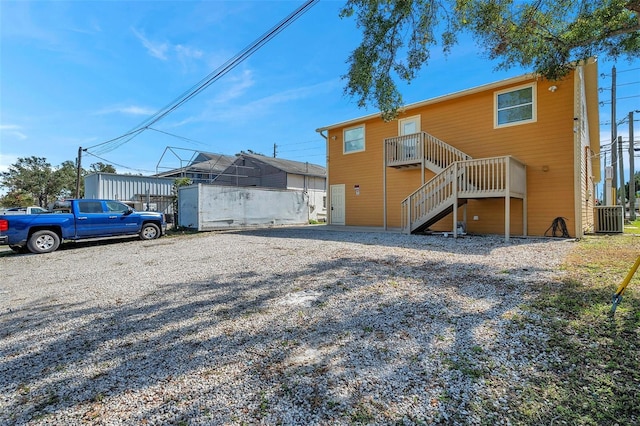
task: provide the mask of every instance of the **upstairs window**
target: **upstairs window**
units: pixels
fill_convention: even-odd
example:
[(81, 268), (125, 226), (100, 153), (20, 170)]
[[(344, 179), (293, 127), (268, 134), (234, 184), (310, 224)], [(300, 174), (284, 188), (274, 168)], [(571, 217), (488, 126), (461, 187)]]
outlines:
[(344, 154), (363, 151), (365, 150), (364, 125), (353, 128), (344, 130), (344, 143), (343, 152)]
[(495, 100), (496, 109), (495, 112), (495, 127), (501, 127), (528, 123), (536, 121), (535, 96), (534, 85), (529, 85), (503, 91), (496, 93)]

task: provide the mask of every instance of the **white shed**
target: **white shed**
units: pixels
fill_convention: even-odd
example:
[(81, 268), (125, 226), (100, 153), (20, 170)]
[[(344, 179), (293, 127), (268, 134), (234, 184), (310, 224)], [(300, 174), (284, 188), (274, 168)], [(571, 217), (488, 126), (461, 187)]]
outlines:
[(89, 198), (114, 199), (130, 204), (137, 210), (146, 211), (156, 211), (168, 214), (173, 214), (173, 192), (174, 178), (165, 178), (149, 176), (127, 175), (98, 172), (87, 175), (84, 179), (85, 187), (84, 197)]
[(226, 186), (203, 184), (179, 187), (178, 202), (178, 225), (184, 227), (204, 231), (250, 227), (263, 227), (281, 225), (298, 225), (307, 224), (309, 220), (309, 197), (304, 191), (284, 190), (265, 188)]

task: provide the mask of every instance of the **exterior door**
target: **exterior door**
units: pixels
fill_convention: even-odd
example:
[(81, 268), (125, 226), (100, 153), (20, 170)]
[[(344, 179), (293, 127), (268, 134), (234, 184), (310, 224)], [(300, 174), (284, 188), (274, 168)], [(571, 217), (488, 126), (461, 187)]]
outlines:
[(127, 214), (128, 210), (128, 206), (115, 201), (87, 200), (78, 200), (78, 213), (76, 217), (76, 232), (77, 236), (82, 237), (118, 235), (137, 232), (138, 226), (138, 219)]
[[(421, 131), (420, 126), (420, 115), (399, 120), (399, 136), (405, 136), (419, 133)], [(416, 136), (409, 139), (404, 139), (403, 144), (403, 155), (400, 157), (409, 158), (414, 158), (419, 151), (417, 149), (420, 138)]]
[(412, 118), (407, 118), (400, 120), (400, 136), (411, 135), (420, 131), (420, 117), (410, 117)]
[(345, 184), (339, 184), (337, 185), (331, 185), (330, 187), (331, 199), (330, 224), (335, 225), (345, 225)]

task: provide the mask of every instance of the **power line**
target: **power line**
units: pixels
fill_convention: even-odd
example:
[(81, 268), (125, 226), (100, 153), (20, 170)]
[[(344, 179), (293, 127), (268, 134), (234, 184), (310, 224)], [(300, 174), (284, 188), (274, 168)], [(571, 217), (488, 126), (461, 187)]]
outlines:
[[(617, 75), (618, 74), (633, 71), (640, 70), (640, 68), (631, 68), (633, 69), (620, 70), (616, 70)], [(606, 77), (610, 77), (613, 75), (611, 74), (601, 73), (600, 76), (602, 78)]]
[(198, 141), (185, 137), (168, 132), (157, 129), (150, 127), (147, 129), (151, 130), (171, 136), (185, 141), (190, 142), (201, 145), (206, 146), (207, 144), (203, 142)]
[(152, 173), (155, 172), (151, 170), (137, 169), (131, 168), (114, 162), (110, 161), (92, 153), (87, 151), (84, 151), (88, 154), (105, 162), (112, 165), (129, 170), (141, 172), (146, 173), (150, 172)]
[[(92, 146), (85, 149), (85, 153), (89, 149), (103, 146), (99, 153), (104, 153), (112, 151), (123, 145), (131, 140), (140, 133), (159, 121), (203, 91), (216, 81), (225, 75), (262, 47), (317, 3), (320, 0), (309, 0), (299, 7), (252, 43), (207, 76), (189, 90), (185, 92), (169, 104), (126, 134), (119, 137)], [(128, 139), (124, 139), (127, 135), (132, 135)]]
[(299, 142), (295, 142), (286, 144), (277, 144), (278, 147), (296, 145), (308, 144), (312, 143), (316, 144), (320, 143), (324, 143), (324, 141), (320, 139), (316, 139), (318, 140), (311, 140)]

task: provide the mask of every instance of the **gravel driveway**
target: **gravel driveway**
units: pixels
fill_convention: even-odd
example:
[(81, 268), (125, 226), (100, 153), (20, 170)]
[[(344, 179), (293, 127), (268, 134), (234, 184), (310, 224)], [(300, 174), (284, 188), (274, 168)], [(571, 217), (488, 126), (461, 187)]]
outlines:
[(515, 386), (527, 380), (528, 372), (556, 357), (552, 350), (545, 350), (546, 333), (516, 318), (532, 314), (519, 308), (542, 285), (559, 281), (558, 266), (574, 245), (568, 241), (517, 238), (506, 244), (501, 237), (466, 237), (456, 240), (439, 236), (412, 236), (390, 233), (335, 231), (323, 226), (201, 234), (147, 241), (130, 240), (99, 244), (66, 244), (61, 250), (45, 255), (5, 255), (0, 258), (0, 424), (261, 424), (310, 425), (353, 424), (510, 424), (516, 409), (509, 401)]

